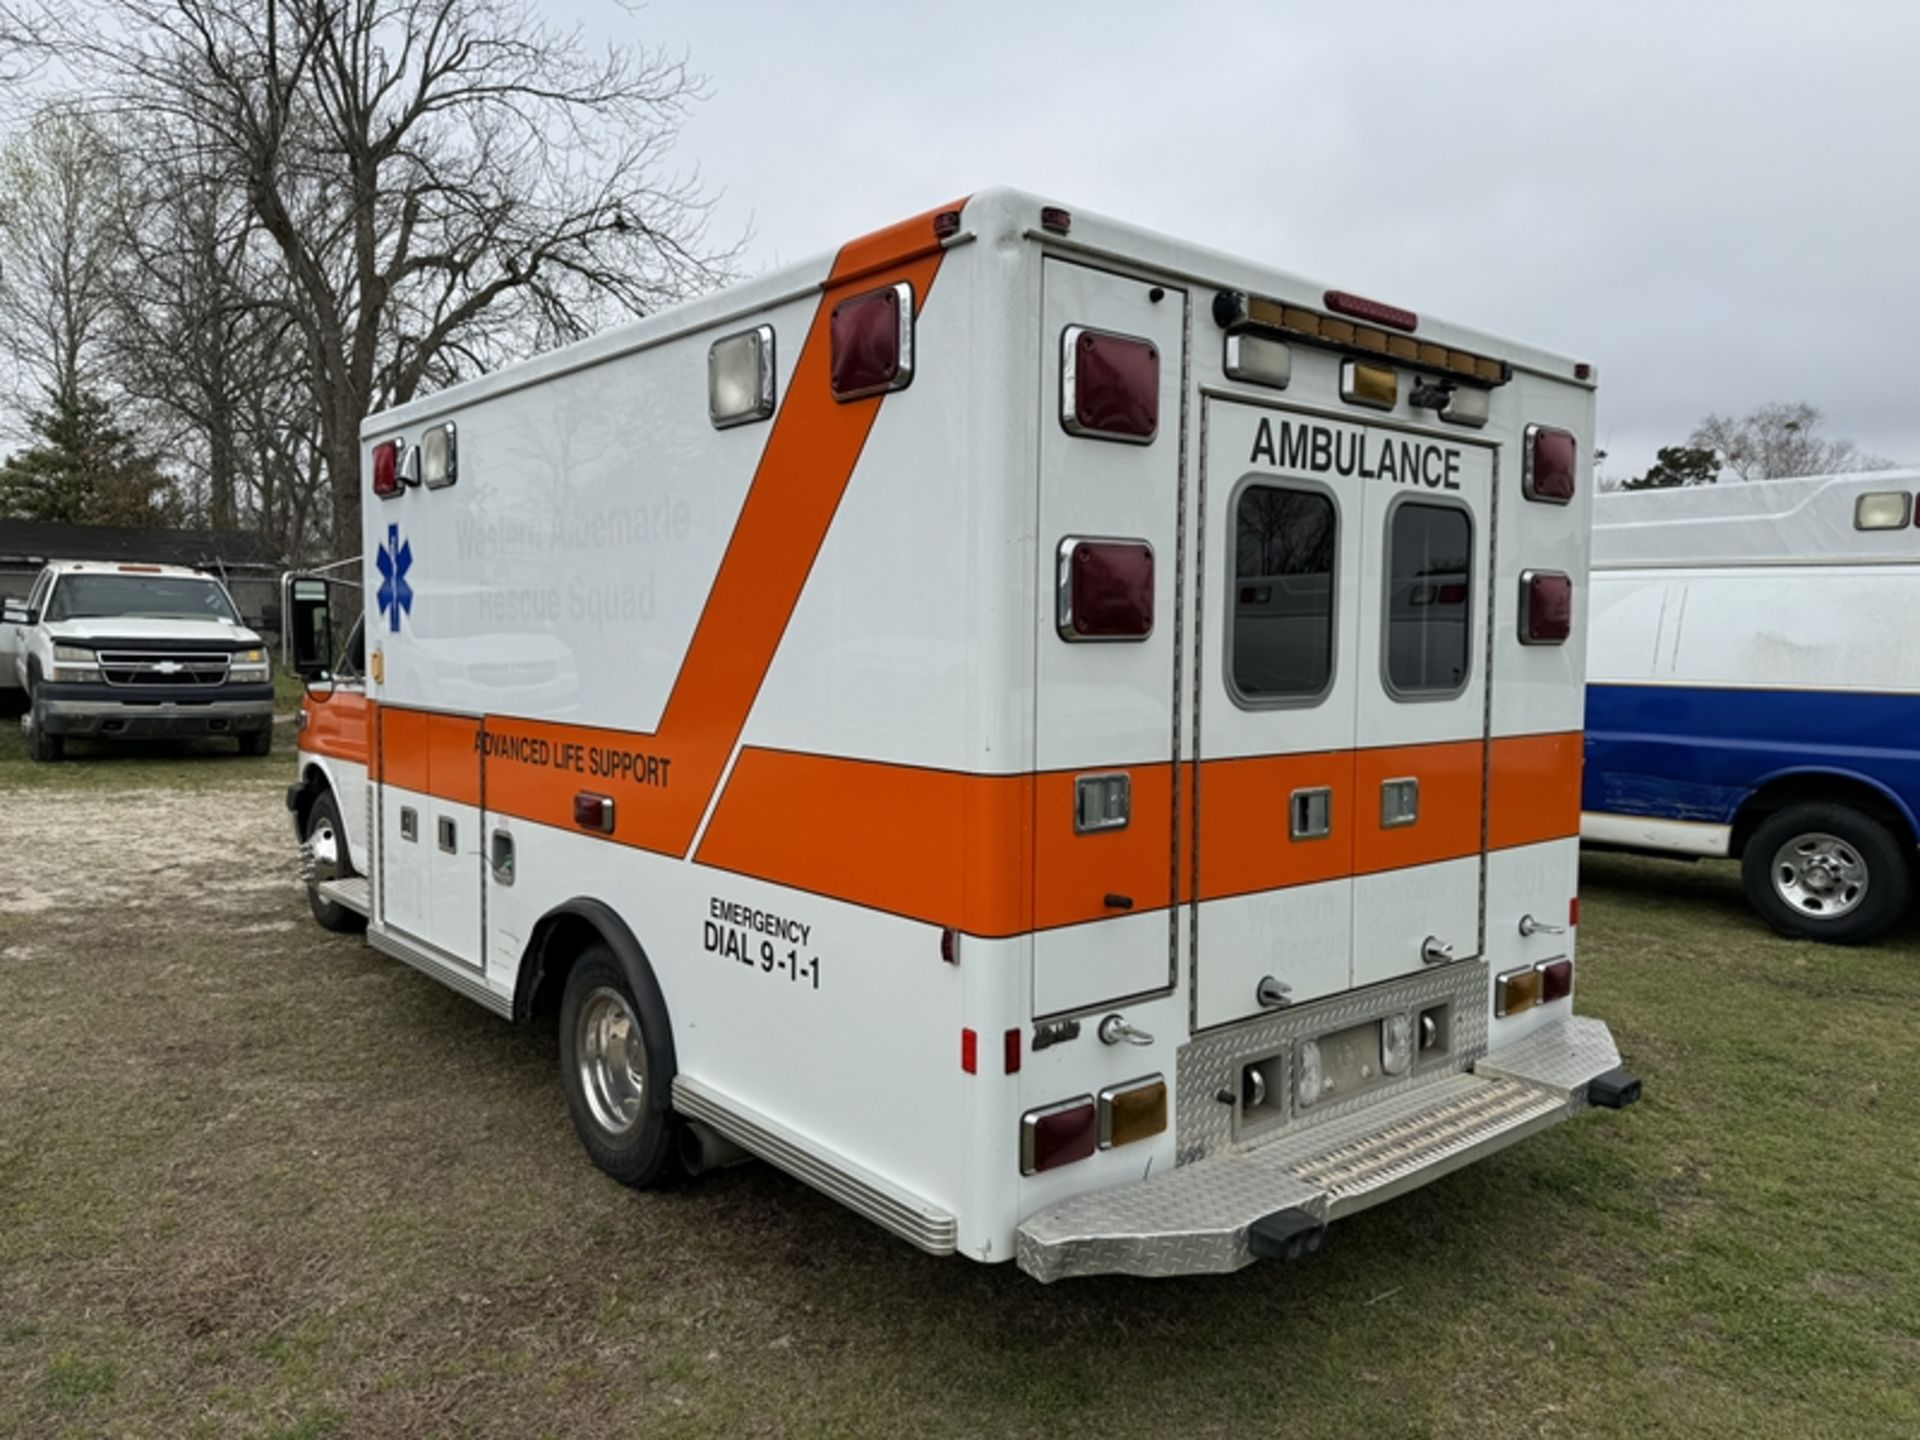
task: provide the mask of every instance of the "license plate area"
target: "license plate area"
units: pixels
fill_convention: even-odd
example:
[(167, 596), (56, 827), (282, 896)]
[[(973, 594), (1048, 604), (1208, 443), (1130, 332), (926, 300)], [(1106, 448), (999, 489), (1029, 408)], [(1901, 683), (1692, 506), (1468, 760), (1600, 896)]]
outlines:
[(1442, 1000), (1388, 1012), (1365, 1021), (1301, 1037), (1269, 1054), (1250, 1057), (1240, 1064), (1235, 1091), (1235, 1138), (1243, 1141), (1262, 1137), (1293, 1122), (1306, 1122), (1429, 1070), (1452, 1068), (1454, 1002)]

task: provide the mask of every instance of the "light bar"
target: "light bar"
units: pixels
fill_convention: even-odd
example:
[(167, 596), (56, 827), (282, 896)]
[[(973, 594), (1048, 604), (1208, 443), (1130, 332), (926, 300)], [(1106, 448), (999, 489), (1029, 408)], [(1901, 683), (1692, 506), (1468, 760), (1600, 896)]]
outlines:
[[(1505, 361), (1425, 341), (1381, 327), (1393, 325), (1385, 314), (1413, 318), (1412, 313), (1334, 291), (1327, 294), (1328, 307), (1361, 320), (1376, 319), (1380, 325), (1371, 325), (1270, 299), (1224, 290), (1214, 297), (1213, 317), (1225, 330), (1250, 325), (1277, 332), (1288, 339), (1299, 339), (1339, 349), (1362, 352), (1425, 367), (1445, 375), (1496, 388), (1512, 379), (1512, 367)], [(1396, 330), (1410, 330), (1412, 326), (1392, 326)], [(1342, 298), (1339, 307), (1332, 303), (1335, 296)]]

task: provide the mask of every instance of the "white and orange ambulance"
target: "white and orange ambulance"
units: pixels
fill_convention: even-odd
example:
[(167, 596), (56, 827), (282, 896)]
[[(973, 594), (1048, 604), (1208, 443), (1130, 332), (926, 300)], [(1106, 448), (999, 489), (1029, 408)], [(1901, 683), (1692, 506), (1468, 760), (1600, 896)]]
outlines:
[(291, 802), (318, 915), (508, 1018), (559, 1024), (562, 1082), (593, 1161), (634, 1186), (750, 1153), (786, 1170), (929, 1251), (1016, 1262), (1036, 1277), (1219, 1271), (1316, 1248), (1327, 1224), (1583, 1110), (1636, 1097), (1606, 1025), (1572, 1012), (1593, 379), (1586, 365), (1018, 193), (994, 191), (927, 213), (795, 266), (372, 418), (365, 429), (364, 596), (352, 652), (331, 664), (324, 584), (293, 579), (289, 627), (310, 685)]

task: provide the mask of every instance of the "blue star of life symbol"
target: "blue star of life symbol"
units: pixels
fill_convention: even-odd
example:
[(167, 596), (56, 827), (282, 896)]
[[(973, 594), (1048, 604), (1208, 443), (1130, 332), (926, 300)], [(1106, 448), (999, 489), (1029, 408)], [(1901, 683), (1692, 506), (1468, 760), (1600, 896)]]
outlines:
[(392, 633), (400, 632), (402, 612), (410, 613), (413, 600), (413, 591), (406, 577), (413, 561), (410, 543), (401, 541), (397, 524), (390, 524), (386, 541), (376, 554), (376, 566), (382, 578), (376, 597), (380, 610), (388, 619)]

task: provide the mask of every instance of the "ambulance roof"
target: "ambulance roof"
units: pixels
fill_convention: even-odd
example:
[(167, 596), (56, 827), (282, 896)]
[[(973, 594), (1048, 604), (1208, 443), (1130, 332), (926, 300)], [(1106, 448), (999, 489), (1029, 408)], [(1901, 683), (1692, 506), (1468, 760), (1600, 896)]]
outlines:
[[(1920, 488), (1920, 468), (1881, 471), (1597, 495), (1593, 511), (1593, 568), (1598, 569), (1740, 565), (1920, 562), (1920, 529), (1914, 528), (1914, 495)], [(1861, 500), (1868, 496), (1905, 496), (1904, 509), (1890, 500), (1874, 508), (1905, 519), (1890, 528), (1861, 529), (1856, 522)]]

